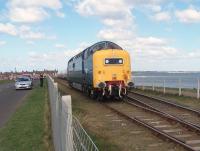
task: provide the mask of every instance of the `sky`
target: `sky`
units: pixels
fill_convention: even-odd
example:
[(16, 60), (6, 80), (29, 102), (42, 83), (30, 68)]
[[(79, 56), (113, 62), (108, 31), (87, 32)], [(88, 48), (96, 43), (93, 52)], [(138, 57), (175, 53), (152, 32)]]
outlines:
[(31, 1), (25, 0), (0, 0), (0, 72), (12, 71), (31, 70), (57, 69), (61, 72), (66, 71), (67, 65), (67, 61), (73, 56), (80, 52), (87, 47), (97, 42), (104, 40), (108, 40), (116, 43), (129, 52), (131, 57), (131, 67), (133, 71), (200, 71), (200, 0), (106, 0), (35, 0)]

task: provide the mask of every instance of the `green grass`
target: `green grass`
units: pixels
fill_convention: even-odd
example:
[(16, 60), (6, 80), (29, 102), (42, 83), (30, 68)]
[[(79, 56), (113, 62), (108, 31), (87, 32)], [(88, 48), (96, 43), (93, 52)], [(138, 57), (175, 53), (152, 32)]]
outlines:
[(4, 128), (0, 129), (0, 151), (42, 151), (51, 150), (51, 134), (49, 118), (49, 110), (48, 99), (48, 95), (46, 83), (45, 82), (45, 87), (43, 88), (38, 87), (34, 88), (30, 94), (26, 98), (21, 106), (16, 112), (5, 126)]
[[(112, 143), (112, 139), (110, 142), (105, 136), (101, 135), (98, 134), (98, 133), (91, 130), (90, 129), (86, 123), (86, 126), (83, 121), (84, 121), (87, 123), (85, 120), (85, 116), (89, 114), (89, 111), (87, 110), (92, 110), (94, 109), (90, 108), (91, 104), (96, 104), (94, 100), (90, 100), (87, 96), (83, 96), (83, 94), (78, 92), (73, 89), (71, 90), (68, 88), (64, 86), (59, 84), (59, 90), (61, 94), (62, 95), (66, 95), (66, 92), (70, 93), (70, 94), (72, 97), (72, 107), (73, 115), (75, 115), (79, 120), (82, 124), (87, 133), (91, 138), (96, 145), (100, 151), (119, 151), (120, 149), (116, 144)], [(99, 113), (95, 113), (93, 114), (97, 114)], [(82, 100), (84, 99), (85, 101)]]
[(12, 80), (0, 80), (0, 84), (2, 84), (12, 82)]
[(84, 128), (89, 136), (90, 136), (93, 141), (100, 151), (119, 151), (120, 149), (118, 146), (110, 142), (108, 142), (106, 138), (103, 138), (103, 137), (96, 134), (92, 132), (86, 127), (84, 127)]

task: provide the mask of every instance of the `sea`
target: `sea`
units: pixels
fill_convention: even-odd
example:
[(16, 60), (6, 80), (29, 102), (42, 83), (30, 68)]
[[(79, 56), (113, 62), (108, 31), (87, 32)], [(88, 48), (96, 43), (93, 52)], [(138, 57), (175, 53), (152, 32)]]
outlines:
[(163, 86), (171, 88), (180, 88), (178, 87), (184, 88), (197, 89), (200, 84), (200, 72), (187, 72), (183, 71), (171, 72), (167, 72), (149, 71), (136, 71), (132, 73), (132, 78), (136, 86), (152, 86), (163, 87)]

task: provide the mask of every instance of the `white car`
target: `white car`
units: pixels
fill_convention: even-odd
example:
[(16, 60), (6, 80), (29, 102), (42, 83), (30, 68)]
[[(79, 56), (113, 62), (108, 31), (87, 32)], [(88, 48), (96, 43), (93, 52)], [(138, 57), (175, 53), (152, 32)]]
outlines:
[(15, 88), (16, 90), (21, 89), (32, 89), (32, 80), (28, 77), (20, 77), (16, 79), (15, 84)]

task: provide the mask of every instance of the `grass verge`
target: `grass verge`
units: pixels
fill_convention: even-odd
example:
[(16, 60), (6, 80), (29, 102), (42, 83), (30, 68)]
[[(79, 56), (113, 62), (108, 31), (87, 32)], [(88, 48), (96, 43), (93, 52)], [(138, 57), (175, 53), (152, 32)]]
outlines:
[(50, 122), (49, 108), (48, 99), (48, 95), (47, 84), (45, 81), (45, 84), (43, 88), (36, 86), (32, 91), (26, 98), (21, 106), (16, 112), (5, 126), (4, 128), (0, 129), (0, 151), (46, 151), (46, 150), (50, 151), (52, 150)]
[(0, 80), (0, 84), (2, 84), (12, 82), (12, 80)]

